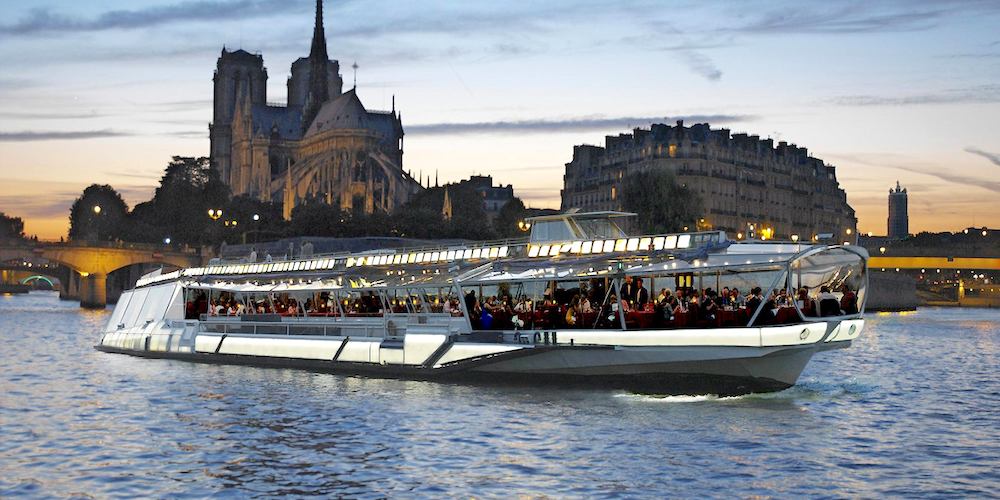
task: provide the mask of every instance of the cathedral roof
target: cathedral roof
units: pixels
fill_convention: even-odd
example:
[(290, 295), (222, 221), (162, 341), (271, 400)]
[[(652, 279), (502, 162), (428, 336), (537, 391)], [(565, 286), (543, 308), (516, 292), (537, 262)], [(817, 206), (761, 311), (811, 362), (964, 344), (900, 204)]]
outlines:
[(395, 114), (391, 112), (369, 112), (370, 128), (378, 132), (382, 137), (382, 142), (390, 140), (395, 140), (401, 133), (401, 126)]
[(308, 138), (331, 129), (365, 129), (380, 132), (374, 121), (358, 98), (353, 89), (325, 103), (319, 111), (307, 131), (304, 137)]
[(277, 106), (255, 105), (251, 109), (251, 119), (253, 127), (252, 134), (261, 134), (269, 136), (275, 131), (282, 140), (301, 140), (301, 121), (302, 109), (296, 106), (282, 107)]

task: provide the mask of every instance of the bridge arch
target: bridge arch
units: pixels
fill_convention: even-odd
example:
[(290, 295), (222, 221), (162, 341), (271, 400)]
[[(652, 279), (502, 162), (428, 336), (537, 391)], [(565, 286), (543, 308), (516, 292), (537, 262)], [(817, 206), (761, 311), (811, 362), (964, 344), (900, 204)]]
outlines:
[(54, 287), (55, 285), (52, 280), (45, 276), (39, 275), (34, 275), (26, 278), (20, 282), (23, 284), (27, 284), (32, 281), (42, 280), (47, 282), (50, 286)]
[(60, 264), (72, 270), (69, 281), (63, 287), (73, 287), (75, 281), (79, 286), (79, 296), (83, 307), (104, 308), (107, 302), (106, 291), (107, 274), (134, 264), (160, 264), (183, 268), (203, 265), (200, 252), (180, 252), (171, 247), (138, 244), (99, 246), (88, 246), (71, 243), (69, 244), (52, 244), (36, 247), (0, 247), (0, 261), (33, 257), (40, 258)]

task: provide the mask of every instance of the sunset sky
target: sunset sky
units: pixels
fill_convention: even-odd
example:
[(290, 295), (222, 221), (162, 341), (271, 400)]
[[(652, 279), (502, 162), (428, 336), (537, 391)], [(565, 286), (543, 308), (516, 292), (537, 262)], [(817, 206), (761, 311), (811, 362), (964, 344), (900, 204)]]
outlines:
[[(813, 1), (689, 1), (569, 2), (565, 1), (417, 2), (346, 0), (323, 4), (329, 57), (339, 60), (346, 90), (352, 86), (356, 61), (358, 95), (368, 109), (390, 109), (394, 98), (406, 131), (404, 169), (453, 182), (473, 174), (490, 174), (533, 207), (558, 207), (564, 167), (575, 144), (602, 144), (605, 138), (656, 122), (700, 122), (795, 143), (837, 168), (838, 178), (858, 216), (860, 231), (886, 234), (887, 192), (898, 181), (909, 190), (910, 232), (957, 230), (971, 225), (1000, 227), (1000, 0)], [(68, 208), (90, 183), (111, 184), (131, 206), (149, 199), (171, 156), (208, 156), (214, 67), (223, 47), (262, 53), (269, 77), (268, 102), (284, 102), (291, 62), (309, 53), (315, 3), (309, 0), (0, 1), (0, 212), (25, 218), (27, 233), (54, 240), (68, 232)]]

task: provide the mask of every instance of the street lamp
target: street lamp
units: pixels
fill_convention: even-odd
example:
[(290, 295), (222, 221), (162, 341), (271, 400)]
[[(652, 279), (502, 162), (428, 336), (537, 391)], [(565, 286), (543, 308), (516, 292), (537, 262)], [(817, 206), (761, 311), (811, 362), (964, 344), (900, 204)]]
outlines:
[(791, 235), (791, 239), (793, 242), (797, 242), (799, 239), (799, 235), (797, 234), (793, 234)]
[(99, 205), (95, 205), (93, 208), (93, 210), (95, 214), (100, 214), (101, 210), (102, 210), (100, 206)]
[(218, 220), (223, 214), (223, 213), (222, 209), (209, 209), (208, 212), (209, 217), (213, 219), (214, 220)]
[(168, 235), (168, 237), (165, 237), (163, 241), (165, 242), (163, 243), (169, 245), (171, 243), (171, 239)]
[(260, 219), (260, 215), (255, 213), (253, 216), (253, 220), (255, 221), (259, 221)]
[(518, 226), (520, 230), (525, 232), (529, 230), (530, 230), (531, 224), (530, 222), (526, 222), (522, 220), (518, 222)]
[(879, 248), (880, 253), (883, 254), (885, 253), (886, 249), (887, 248), (883, 246)]

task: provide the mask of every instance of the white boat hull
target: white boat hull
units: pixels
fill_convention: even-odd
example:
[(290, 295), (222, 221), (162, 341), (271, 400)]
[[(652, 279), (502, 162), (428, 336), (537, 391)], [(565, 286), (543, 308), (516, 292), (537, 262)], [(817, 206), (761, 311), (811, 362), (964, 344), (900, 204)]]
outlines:
[[(862, 332), (864, 320), (851, 320), (753, 328), (627, 331), (576, 330), (495, 332), (496, 342), (471, 341), (470, 336), (450, 333), (449, 323), (411, 325), (396, 339), (371, 336), (252, 333), (259, 330), (235, 321), (220, 331), (219, 325), (192, 320), (166, 320), (106, 333), (97, 349), (146, 357), (183, 359), (201, 362), (293, 367), (332, 372), (424, 379), (511, 381), (565, 384), (579, 382), (664, 394), (698, 391), (726, 394), (779, 390), (793, 385), (815, 352), (846, 347)], [(342, 331), (344, 327), (315, 322), (307, 327), (314, 331)], [(280, 322), (271, 328), (286, 327)]]

